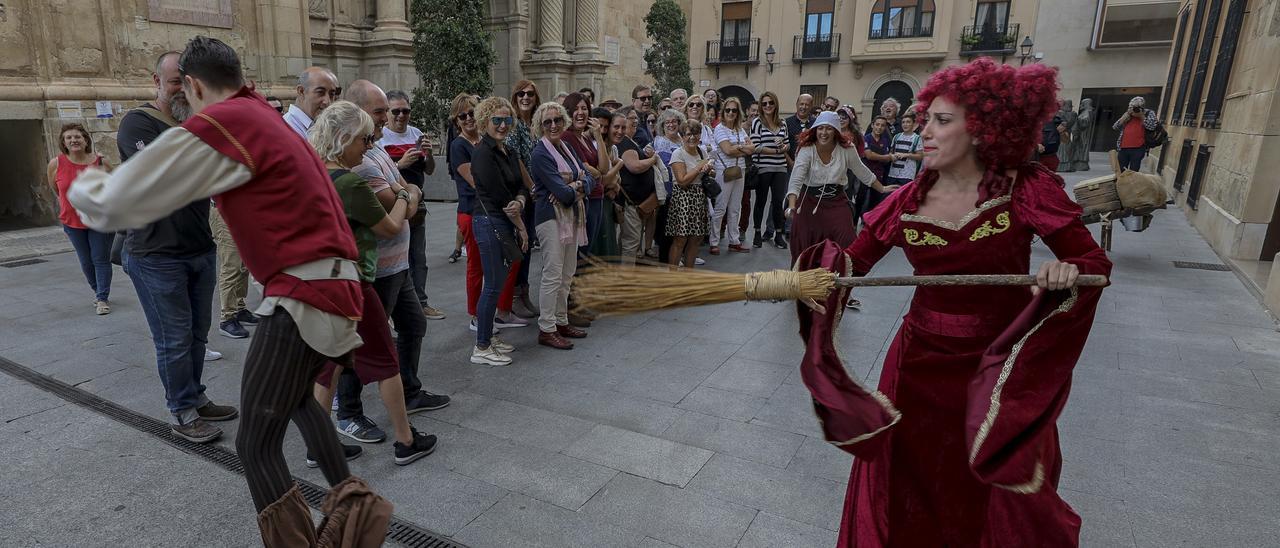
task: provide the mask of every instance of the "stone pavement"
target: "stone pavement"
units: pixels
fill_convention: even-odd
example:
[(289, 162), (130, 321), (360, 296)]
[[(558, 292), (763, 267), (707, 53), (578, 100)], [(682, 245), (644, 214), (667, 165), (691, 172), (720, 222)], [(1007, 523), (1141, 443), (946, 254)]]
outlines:
[[(475, 366), (466, 361), (474, 336), (467, 328), (462, 283), (463, 263), (444, 262), (453, 233), (452, 205), (431, 205), (430, 301), (451, 316), (429, 324), (421, 374), (429, 389), (454, 396), (453, 406), (412, 417), (418, 429), (440, 436), (440, 450), (407, 468), (392, 465), (390, 444), (371, 445), (351, 467), (396, 504), (396, 515), (471, 546), (831, 546), (835, 540), (851, 459), (822, 441), (796, 366), (802, 350), (789, 304), (732, 304), (600, 320), (572, 352), (536, 346), (536, 328), (506, 330), (502, 337), (518, 347), (512, 367)], [(1082, 542), (1089, 546), (1270, 545), (1280, 532), (1280, 336), (1275, 324), (1232, 272), (1174, 269), (1171, 260), (1222, 263), (1178, 211), (1159, 212), (1150, 230), (1136, 235), (1116, 228), (1114, 285), (1104, 293), (1093, 332), (1076, 372), (1071, 399), (1062, 418), (1063, 495), (1084, 518)], [(0, 499), (0, 545), (257, 545), (252, 506), (241, 477), (0, 373), (0, 484), (9, 487)], [(0, 270), (0, 355), (158, 419), (166, 416), (148, 332), (129, 279), (117, 270), (111, 316), (97, 317), (72, 253), (44, 256), (47, 262)], [(863, 290), (864, 311), (846, 315), (840, 340), (852, 374), (870, 384), (912, 292), (908, 288)], [(227, 356), (206, 366), (207, 393), (218, 402), (235, 403), (247, 341), (222, 338), (213, 330), (210, 346)], [(709, 267), (731, 272), (775, 268), (787, 263), (787, 251), (768, 248), (745, 255), (709, 257)], [(292, 429), (285, 450), (295, 475), (321, 484), (321, 474), (303, 466), (302, 441)], [(905, 259), (896, 251), (877, 267), (877, 274), (909, 274)], [(375, 390), (366, 390), (366, 409), (376, 422), (388, 424)], [(230, 449), (236, 422), (219, 443)], [(1050, 256), (1038, 247), (1033, 265)]]

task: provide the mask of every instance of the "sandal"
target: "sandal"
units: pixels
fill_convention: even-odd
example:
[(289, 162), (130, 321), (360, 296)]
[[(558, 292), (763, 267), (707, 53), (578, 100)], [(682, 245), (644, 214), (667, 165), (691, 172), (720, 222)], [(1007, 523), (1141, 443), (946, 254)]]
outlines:
[(461, 256), (461, 249), (455, 249), (448, 257), (447, 259), (449, 263), (456, 263)]

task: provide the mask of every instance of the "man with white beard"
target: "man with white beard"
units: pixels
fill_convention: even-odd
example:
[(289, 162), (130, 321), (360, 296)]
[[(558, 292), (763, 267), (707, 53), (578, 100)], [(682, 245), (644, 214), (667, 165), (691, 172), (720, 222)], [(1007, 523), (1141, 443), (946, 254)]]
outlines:
[[(199, 444), (214, 441), (223, 433), (207, 421), (233, 420), (238, 414), (236, 407), (213, 404), (206, 395), (201, 380), (208, 334), (211, 322), (213, 293), (217, 279), (216, 251), (210, 224), (210, 199), (204, 198), (193, 201), (170, 215), (138, 229), (128, 230), (122, 255), (123, 266), (133, 283), (153, 337), (159, 373), (169, 411), (173, 416), (172, 433)], [(190, 117), (193, 112), (183, 91), (179, 67), (180, 52), (168, 52), (158, 57), (153, 78), (157, 91), (156, 101), (131, 111), (123, 117), (117, 136), (117, 143), (122, 162), (126, 162), (167, 130)]]

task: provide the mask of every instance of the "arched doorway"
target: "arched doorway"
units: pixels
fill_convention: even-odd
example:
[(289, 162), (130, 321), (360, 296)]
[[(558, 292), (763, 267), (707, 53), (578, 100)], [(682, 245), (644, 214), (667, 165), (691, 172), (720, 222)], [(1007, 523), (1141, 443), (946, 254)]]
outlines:
[(881, 106), (886, 99), (891, 97), (898, 101), (901, 106), (900, 113), (905, 113), (912, 104), (914, 94), (911, 87), (907, 83), (897, 80), (892, 80), (883, 84), (876, 90), (872, 110), (868, 119), (872, 119), (880, 113)]
[(749, 91), (741, 86), (733, 85), (729, 85), (721, 87), (717, 90), (722, 102), (729, 97), (737, 97), (745, 108), (756, 101), (754, 95)]

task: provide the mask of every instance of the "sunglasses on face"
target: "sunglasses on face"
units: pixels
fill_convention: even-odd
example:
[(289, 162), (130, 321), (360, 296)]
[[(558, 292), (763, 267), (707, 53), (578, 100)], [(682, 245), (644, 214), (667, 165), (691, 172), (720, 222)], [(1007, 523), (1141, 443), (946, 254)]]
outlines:
[(532, 91), (520, 91), (515, 94), (515, 98), (535, 97), (536, 92)]
[(739, 109), (735, 108), (727, 108), (722, 111), (725, 113), (736, 113), (740, 112)]
[(457, 120), (470, 120), (474, 119), (474, 111), (466, 111), (457, 115)]
[(282, 113), (284, 112), (284, 108), (282, 107), (274, 107), (275, 109), (278, 113)]
[(555, 118), (546, 119), (542, 121), (542, 127), (547, 128), (555, 127), (564, 125), (564, 119), (559, 117)]
[(669, 109), (673, 107), (670, 105), (664, 105), (660, 107), (660, 110), (664, 111)]
[(691, 102), (687, 104), (688, 109), (689, 108), (701, 108), (704, 106), (703, 103), (699, 102)]
[(514, 118), (511, 116), (499, 117), (501, 116), (494, 116), (490, 118), (490, 122), (494, 127), (509, 126), (514, 123)]
[(760, 104), (762, 107), (767, 106), (771, 106), (775, 105), (775, 103), (771, 101), (761, 101)]
[(652, 95), (648, 96), (643, 96), (635, 97), (635, 99), (642, 101), (640, 102), (649, 103), (652, 99)]
[(403, 115), (407, 116), (411, 114), (411, 108), (403, 108), (401, 109), (392, 109), (388, 112), (393, 116), (399, 116)]

